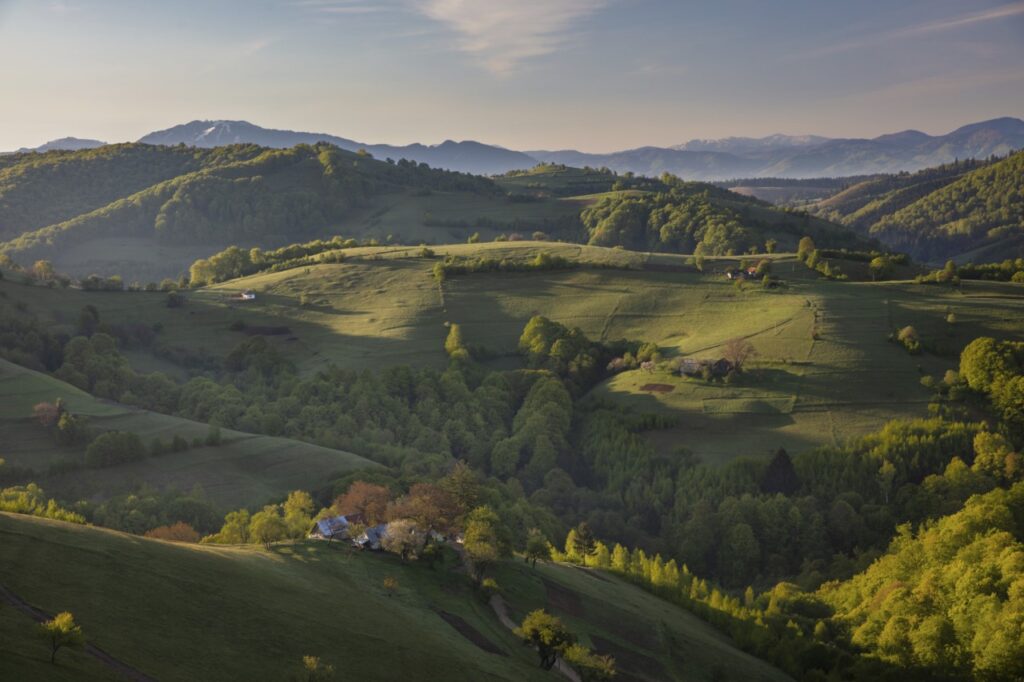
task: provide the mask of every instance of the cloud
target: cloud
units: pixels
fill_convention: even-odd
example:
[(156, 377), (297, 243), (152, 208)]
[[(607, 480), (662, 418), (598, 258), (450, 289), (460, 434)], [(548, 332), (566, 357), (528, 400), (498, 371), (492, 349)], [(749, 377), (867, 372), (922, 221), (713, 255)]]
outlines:
[(829, 45), (819, 49), (801, 53), (798, 57), (813, 57), (839, 53), (872, 47), (884, 42), (900, 39), (925, 35), (957, 29), (965, 26), (1002, 19), (1024, 14), (1024, 2), (1015, 2), (985, 11), (970, 13), (947, 19), (914, 25), (861, 38), (856, 40)]
[(578, 21), (602, 9), (610, 0), (413, 0), (413, 8), (422, 14), (449, 27), (459, 35), (458, 49), (479, 57), (483, 66), (494, 73), (503, 74), (513, 71), (524, 61), (551, 53), (563, 47), (569, 39)]

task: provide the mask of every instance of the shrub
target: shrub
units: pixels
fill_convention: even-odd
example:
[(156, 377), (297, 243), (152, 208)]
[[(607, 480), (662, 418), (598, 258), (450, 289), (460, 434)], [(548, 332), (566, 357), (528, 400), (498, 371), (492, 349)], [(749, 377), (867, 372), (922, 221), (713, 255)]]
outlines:
[(142, 459), (146, 452), (145, 446), (137, 434), (127, 432), (111, 431), (97, 436), (86, 450), (85, 461), (87, 466), (95, 468), (107, 467)]

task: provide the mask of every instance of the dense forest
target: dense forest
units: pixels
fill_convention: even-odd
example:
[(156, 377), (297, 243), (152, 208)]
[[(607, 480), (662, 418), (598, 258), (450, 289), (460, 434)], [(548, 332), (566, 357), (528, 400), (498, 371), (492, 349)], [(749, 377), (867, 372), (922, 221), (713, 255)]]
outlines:
[[(1018, 153), (1002, 159), (959, 161), (912, 173), (882, 176), (856, 184), (810, 207), (815, 214), (853, 227), (861, 233), (880, 240), (891, 248), (907, 252), (919, 260), (940, 261), (984, 247), (1001, 243), (1017, 243), (1024, 225), (1024, 188), (1024, 154)], [(1006, 251), (991, 256), (1006, 257)]]
[(831, 224), (803, 213), (789, 213), (757, 200), (741, 196), (709, 184), (684, 182), (670, 176), (662, 176), (667, 189), (663, 192), (639, 194), (625, 193), (605, 197), (580, 213), (590, 244), (605, 246), (621, 246), (632, 249), (694, 253), (700, 255), (725, 255), (764, 251), (769, 241), (781, 251), (794, 250), (801, 236), (811, 235), (821, 243), (837, 248), (864, 246), (865, 242)]
[[(290, 241), (301, 235), (312, 235), (339, 221), (377, 194), (390, 191), (460, 191), (494, 196), (502, 193), (490, 180), (470, 175), (436, 170), (409, 161), (383, 162), (325, 144), (313, 146), (301, 145), (287, 150), (271, 150), (250, 146), (223, 147), (200, 152), (192, 149), (128, 145), (118, 164), (96, 164), (93, 156), (103, 160), (102, 149), (61, 155), (55, 151), (41, 156), (29, 155), (23, 163), (8, 168), (12, 187), (0, 194), (14, 216), (36, 209), (38, 194), (61, 189), (52, 184), (67, 182), (85, 187), (79, 204), (61, 210), (61, 216), (112, 197), (116, 187), (132, 187), (134, 183), (120, 183), (121, 175), (136, 176), (134, 186), (155, 178), (134, 173), (136, 165), (151, 166), (154, 158), (182, 172), (134, 193), (124, 194), (91, 210), (36, 230), (15, 230), (2, 250), (19, 261), (101, 237), (154, 236), (161, 242), (173, 244), (202, 242), (261, 241), (269, 238)], [(39, 165), (48, 160), (48, 174), (14, 173)], [(25, 221), (34, 226), (50, 216), (33, 216)], [(109, 183), (105, 174), (107, 165), (117, 167)], [(88, 183), (72, 174), (78, 168), (88, 175)], [(182, 155), (187, 162), (173, 167)]]
[[(783, 249), (795, 247), (800, 235), (811, 234), (822, 247), (863, 247), (868, 243), (824, 220), (701, 183), (688, 183), (668, 174), (656, 179), (591, 168), (578, 169), (549, 164), (492, 179), (438, 170), (406, 160), (382, 161), (324, 144), (277, 150), (241, 144), (209, 149), (125, 144), (80, 151), (12, 155), (0, 173), (0, 252), (25, 266), (40, 258), (55, 261), (97, 240), (132, 237), (147, 240), (151, 248), (205, 245), (273, 248), (305, 239), (331, 239), (346, 225), (348, 234), (359, 239), (368, 231), (381, 240), (387, 230), (402, 235), (411, 243), (436, 242), (438, 235), (490, 234), (488, 238), (524, 239), (531, 236), (612, 246), (712, 255), (763, 250), (769, 239)], [(100, 274), (138, 278), (145, 265), (132, 266), (133, 253), (118, 254), (119, 245), (101, 254)], [(446, 194), (449, 206), (442, 215), (433, 214), (429, 197), (435, 192)], [(399, 216), (382, 225), (380, 217), (393, 211)], [(131, 273), (112, 270), (121, 262)], [(163, 270), (158, 277), (182, 274)]]

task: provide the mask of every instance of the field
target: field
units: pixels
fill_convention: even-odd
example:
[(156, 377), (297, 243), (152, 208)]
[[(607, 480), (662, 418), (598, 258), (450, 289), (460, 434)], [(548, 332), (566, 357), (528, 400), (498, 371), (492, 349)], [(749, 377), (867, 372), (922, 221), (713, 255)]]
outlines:
[[(71, 610), (92, 642), (123, 662), (159, 680), (281, 680), (297, 670), (302, 655), (318, 655), (348, 680), (556, 680), (536, 667), (536, 656), (503, 627), (489, 607), (473, 594), (463, 573), (400, 563), (395, 557), (360, 553), (313, 541), (280, 545), (272, 548), (177, 545), (104, 530), (0, 513), (0, 581), (27, 602), (48, 612)], [(622, 680), (707, 680), (714, 679), (785, 680), (780, 672), (732, 647), (728, 640), (692, 615), (614, 578), (567, 566), (542, 566), (534, 572), (521, 563), (505, 563), (495, 573), (515, 618), (544, 605), (563, 616), (585, 641), (619, 656)], [(0, 657), (0, 678), (14, 673), (40, 675), (51, 670), (40, 649), (19, 649), (19, 658)], [(92, 661), (64, 651), (57, 658), (67, 679), (105, 679)], [(31, 622), (5, 606), (0, 611), (0, 626), (18, 636), (18, 628), (31, 628)], [(474, 644), (441, 618), (440, 611), (463, 622), (493, 654)], [(400, 586), (392, 597), (382, 587), (385, 576), (396, 577)]]
[(138, 434), (147, 445), (156, 437), (168, 442), (177, 434), (191, 442), (193, 438), (204, 438), (209, 427), (200, 423), (100, 400), (49, 376), (0, 360), (0, 440), (5, 444), (1, 453), (9, 465), (32, 468), (37, 474), (33, 479), (52, 495), (67, 499), (103, 498), (134, 490), (142, 483), (158, 489), (176, 489), (186, 493), (198, 485), (212, 504), (225, 509), (267, 501), (295, 489), (310, 489), (337, 474), (377, 465), (356, 455), (288, 439), (223, 430), (221, 446), (201, 446), (104, 469), (85, 469), (57, 475), (43, 475), (49, 466), (63, 460), (81, 461), (82, 449), (55, 446), (52, 437), (30, 418), (33, 404), (62, 397), (74, 414), (87, 416), (95, 430), (124, 430)]
[[(85, 303), (97, 306), (104, 321), (161, 325), (160, 342), (172, 347), (199, 348), (221, 358), (249, 334), (262, 334), (307, 373), (329, 362), (358, 370), (405, 364), (443, 368), (447, 361), (442, 347), (450, 323), (461, 324), (467, 342), (495, 354), (494, 367), (516, 367), (515, 346), (526, 320), (538, 314), (584, 330), (593, 340), (639, 339), (657, 342), (667, 355), (717, 359), (728, 339), (746, 338), (758, 352), (739, 381), (728, 385), (672, 376), (666, 372), (624, 372), (598, 387), (593, 394), (645, 412), (662, 412), (678, 419), (676, 427), (649, 433), (651, 442), (666, 455), (684, 448), (711, 462), (785, 447), (794, 450), (841, 442), (874, 430), (892, 418), (925, 416), (929, 393), (919, 382), (924, 374), (939, 376), (956, 366), (960, 348), (978, 335), (1008, 337), (1019, 334), (1024, 308), (1019, 285), (965, 281), (959, 289), (894, 282), (834, 282), (821, 279), (789, 255), (774, 255), (774, 271), (786, 285), (771, 292), (751, 283), (741, 292), (721, 274), (737, 260), (708, 258), (701, 274), (681, 256), (548, 243), (503, 242), (435, 247), (437, 255), (531, 258), (538, 250), (608, 267), (521, 273), (484, 273), (451, 277), (440, 286), (430, 273), (435, 260), (421, 257), (414, 247), (371, 247), (349, 250), (346, 262), (258, 274), (189, 293), (187, 306), (169, 310), (162, 294), (61, 292), (0, 282), (0, 289), (49, 320), (69, 326)], [(912, 324), (925, 343), (941, 351), (913, 356), (888, 339), (891, 331)], [(167, 363), (138, 349), (129, 356), (142, 370), (167, 369)], [(242, 303), (232, 297), (247, 288), (257, 292), (257, 301)], [(844, 269), (860, 276), (861, 263), (843, 263)], [(647, 384), (663, 384), (660, 391), (642, 390)], [(232, 322), (244, 322), (245, 329), (230, 331)]]

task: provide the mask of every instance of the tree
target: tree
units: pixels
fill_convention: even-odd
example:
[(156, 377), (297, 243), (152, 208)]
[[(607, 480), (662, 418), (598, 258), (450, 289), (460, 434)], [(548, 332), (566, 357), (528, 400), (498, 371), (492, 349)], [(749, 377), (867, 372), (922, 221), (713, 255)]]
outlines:
[(150, 530), (145, 533), (145, 537), (158, 539), (175, 542), (195, 543), (199, 541), (199, 534), (190, 524), (180, 521), (173, 524), (161, 526)]
[(427, 535), (419, 529), (414, 521), (410, 519), (398, 519), (388, 523), (381, 545), (385, 551), (398, 554), (404, 563), (410, 555), (415, 556), (423, 549)]
[(766, 252), (769, 254), (774, 254), (776, 250), (778, 243), (776, 239), (770, 238), (766, 240), (765, 245)]
[(739, 337), (728, 340), (723, 347), (723, 358), (729, 362), (736, 371), (742, 371), (743, 367), (747, 360), (756, 355), (756, 350), (751, 343), (742, 338)]
[(549, 670), (553, 667), (559, 653), (563, 652), (567, 647), (574, 643), (575, 639), (559, 618), (548, 613), (542, 609), (537, 609), (529, 613), (514, 633), (527, 643), (536, 647), (542, 669)]
[(355, 481), (349, 487), (345, 494), (337, 498), (333, 504), (333, 508), (340, 514), (347, 515), (361, 515), (367, 524), (376, 525), (386, 520), (388, 504), (391, 498), (391, 493), (386, 487), (361, 481)]
[(789, 496), (799, 489), (800, 481), (790, 457), (784, 448), (780, 448), (773, 456), (762, 478), (761, 485), (762, 492), (769, 494), (774, 494), (778, 493)]
[(538, 560), (547, 561), (550, 557), (550, 547), (547, 539), (539, 529), (533, 528), (528, 532), (524, 557), (527, 562), (531, 562), (534, 568)]
[(304, 537), (311, 526), (314, 503), (309, 493), (301, 490), (297, 490), (290, 493), (283, 506), (284, 520), (288, 528), (289, 537), (298, 538)]
[(47, 260), (37, 260), (32, 267), (32, 273), (35, 278), (42, 281), (48, 281), (54, 279), (56, 272), (51, 262)]
[(56, 425), (63, 411), (59, 400), (55, 403), (41, 402), (35, 405), (33, 409), (33, 418), (37, 420), (42, 427), (49, 428)]
[(38, 630), (41, 636), (49, 641), (51, 649), (51, 664), (55, 663), (55, 657), (58, 650), (64, 647), (71, 648), (82, 648), (86, 642), (80, 626), (75, 623), (73, 615), (69, 612), (61, 612), (51, 619), (40, 624)]
[(328, 682), (334, 678), (335, 669), (333, 665), (323, 663), (319, 657), (308, 655), (303, 657), (302, 662), (302, 669), (296, 679), (300, 682)]
[(445, 343), (445, 351), (452, 359), (467, 359), (469, 356), (465, 343), (460, 325), (455, 323), (451, 323)]
[(572, 552), (585, 562), (587, 557), (594, 555), (596, 551), (596, 541), (593, 533), (586, 522), (581, 522), (574, 530)]
[(474, 576), (478, 584), (482, 581), (486, 569), (505, 555), (506, 549), (500, 533), (500, 519), (491, 508), (484, 506), (473, 510), (467, 517), (463, 543), (463, 549), (472, 566)]
[(889, 278), (892, 274), (893, 270), (893, 265), (891, 260), (885, 256), (877, 256), (870, 261), (869, 268), (873, 281)]
[(288, 534), (288, 528), (284, 520), (281, 516), (278, 507), (274, 505), (269, 505), (252, 516), (249, 527), (249, 536), (252, 541), (263, 544), (266, 549), (270, 549), (272, 543), (285, 539)]
[(579, 643), (574, 643), (567, 646), (562, 653), (564, 660), (578, 672), (583, 682), (596, 682), (613, 678), (616, 674), (614, 658), (609, 655), (599, 655)]
[(386, 576), (383, 580), (383, 586), (389, 598), (396, 593), (399, 588), (399, 582), (396, 577), (390, 576)]
[(806, 261), (811, 254), (816, 251), (816, 246), (813, 240), (810, 236), (803, 236), (798, 243), (797, 255), (800, 260)]

